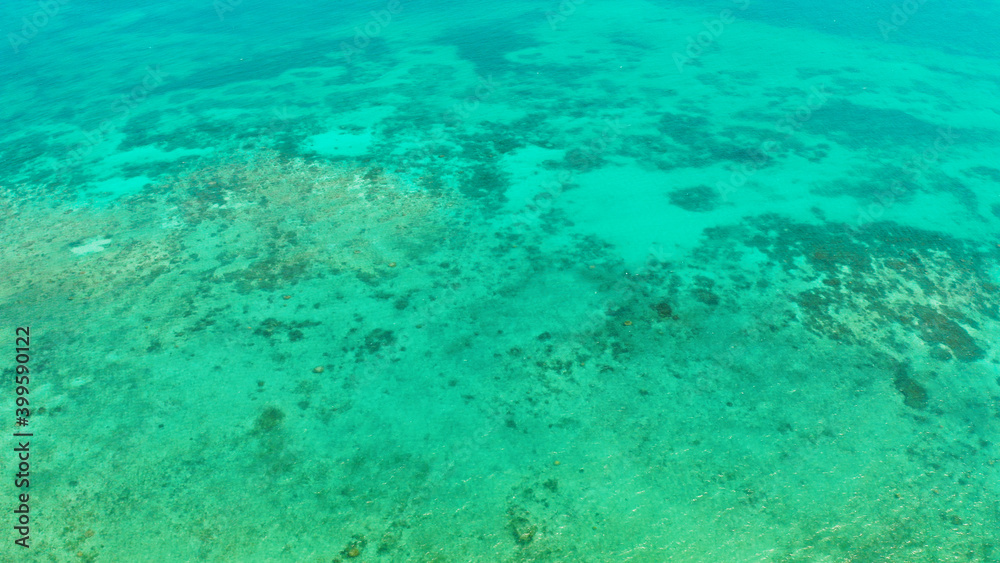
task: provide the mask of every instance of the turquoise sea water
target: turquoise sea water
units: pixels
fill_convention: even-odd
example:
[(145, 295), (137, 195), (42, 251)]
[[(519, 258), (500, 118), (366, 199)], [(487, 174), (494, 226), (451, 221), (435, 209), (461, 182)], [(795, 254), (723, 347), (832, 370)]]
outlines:
[[(2, 561), (769, 562), (1000, 562), (1000, 6), (996, 2), (519, 1), (501, 3), (417, 0), (327, 2), (14, 0), (1, 7), (0, 326), (3, 336)], [(17, 432), (31, 431), (30, 487), (15, 488)], [(17, 494), (30, 492), (30, 549), (17, 546)], [(27, 426), (15, 426), (17, 365), (29, 370)], [(30, 360), (17, 361), (15, 327), (30, 327)]]

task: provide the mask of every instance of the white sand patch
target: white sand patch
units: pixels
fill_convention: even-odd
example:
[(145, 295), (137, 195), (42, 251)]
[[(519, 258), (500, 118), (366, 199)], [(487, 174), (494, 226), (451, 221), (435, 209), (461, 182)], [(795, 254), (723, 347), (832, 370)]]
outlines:
[(111, 243), (111, 239), (95, 239), (85, 244), (70, 249), (74, 254), (79, 255), (87, 254), (88, 253), (104, 251), (106, 245)]

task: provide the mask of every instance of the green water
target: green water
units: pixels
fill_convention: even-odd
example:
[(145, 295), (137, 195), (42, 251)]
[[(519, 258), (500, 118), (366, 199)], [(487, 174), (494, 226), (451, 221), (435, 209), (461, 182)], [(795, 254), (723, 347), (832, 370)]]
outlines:
[[(588, 2), (424, 2), (273, 5), (247, 0), (117, 6), (69, 1), (25, 29), (42, 5), (25, 1), (3, 8), (3, 142), (0, 146), (0, 325), (4, 335), (2, 561), (771, 562), (1000, 562), (1000, 125), (997, 5), (926, 2), (899, 16), (891, 4)], [(15, 327), (31, 327), (28, 425), (15, 427)], [(30, 488), (15, 488), (17, 432), (31, 431)], [(30, 492), (30, 549), (15, 545), (17, 494)]]

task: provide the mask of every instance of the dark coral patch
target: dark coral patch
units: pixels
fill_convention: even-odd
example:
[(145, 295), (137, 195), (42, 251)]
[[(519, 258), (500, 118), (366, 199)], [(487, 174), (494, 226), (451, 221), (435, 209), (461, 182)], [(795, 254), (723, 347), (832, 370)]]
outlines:
[(376, 353), (384, 346), (392, 345), (397, 341), (392, 331), (388, 331), (383, 329), (378, 328), (373, 330), (365, 336), (364, 342), (365, 340), (364, 346), (367, 351), (372, 354)]
[(926, 408), (928, 401), (928, 394), (925, 387), (910, 376), (908, 366), (902, 365), (897, 371), (894, 381), (894, 387), (902, 394), (905, 406), (918, 410), (922, 410)]
[(942, 344), (951, 350), (960, 361), (967, 362), (981, 359), (986, 355), (984, 351), (962, 326), (939, 312), (926, 306), (917, 305), (912, 309), (918, 324), (920, 338), (931, 344)]
[(720, 202), (719, 194), (711, 187), (705, 185), (696, 186), (696, 187), (674, 190), (669, 193), (670, 203), (688, 211), (697, 212), (708, 212), (717, 208)]

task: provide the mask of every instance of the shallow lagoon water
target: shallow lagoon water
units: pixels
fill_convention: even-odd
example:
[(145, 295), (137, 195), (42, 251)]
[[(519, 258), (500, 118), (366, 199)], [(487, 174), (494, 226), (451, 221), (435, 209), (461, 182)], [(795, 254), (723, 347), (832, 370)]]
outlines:
[[(0, 319), (13, 351), (15, 326), (31, 326), (31, 449), (31, 549), (17, 548), (9, 525), (2, 556), (21, 561), (810, 562), (1000, 561), (1000, 358), (995, 344), (1000, 326), (1000, 16), (995, 6), (972, 3), (893, 3), (621, 2), (361, 2), (284, 6), (224, 1), (161, 4), (62, 2), (42, 19), (38, 3), (19, 1), (3, 8), (4, 141), (0, 147)], [(6, 433), (4, 467), (13, 469), (15, 438)], [(12, 515), (16, 489), (8, 483), (2, 505)], [(14, 416), (14, 393), (5, 393), (4, 412)]]

